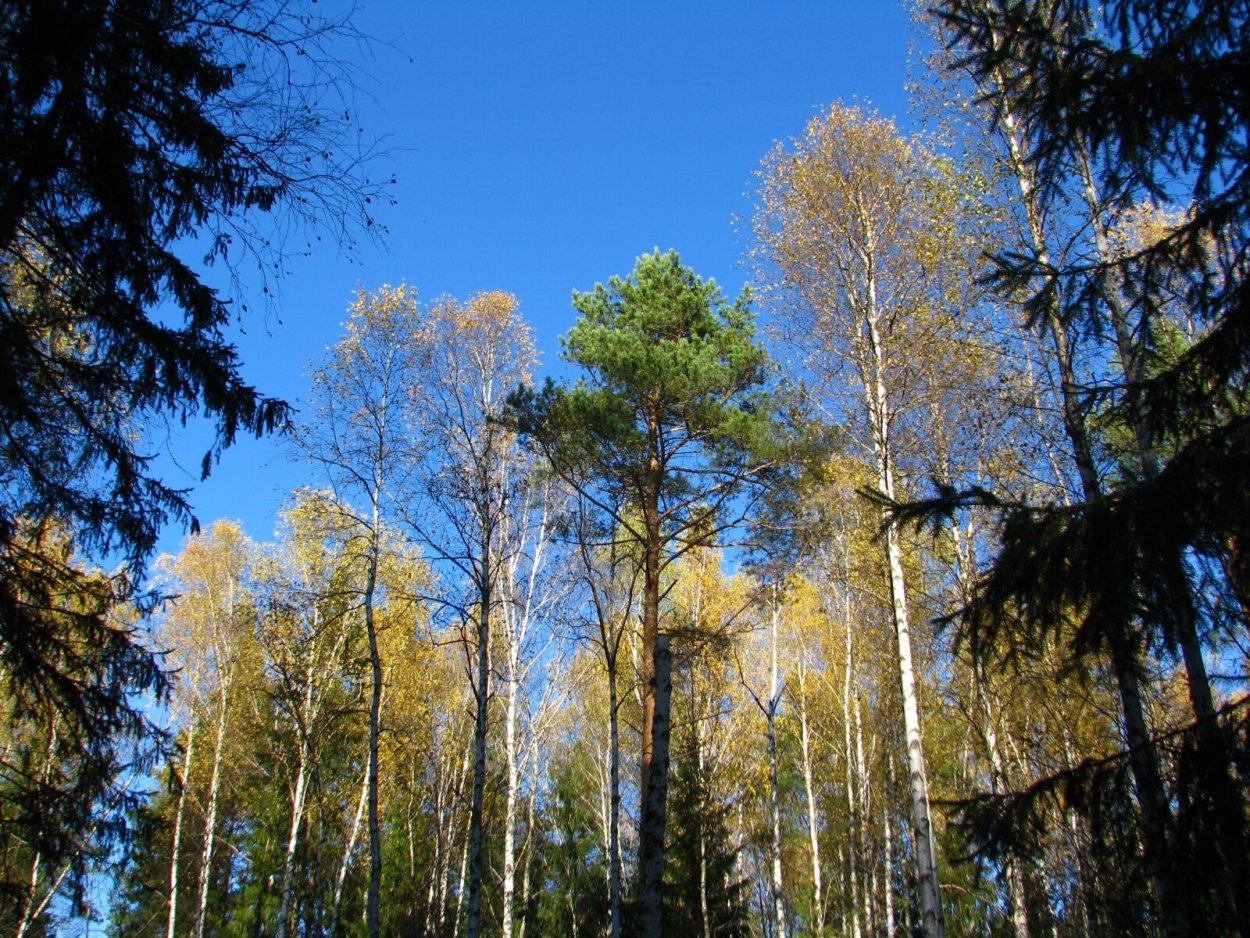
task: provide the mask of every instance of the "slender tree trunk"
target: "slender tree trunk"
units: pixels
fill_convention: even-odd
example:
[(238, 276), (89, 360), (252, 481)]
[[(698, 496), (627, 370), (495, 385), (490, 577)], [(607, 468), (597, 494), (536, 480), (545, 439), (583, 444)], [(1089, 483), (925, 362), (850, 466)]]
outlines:
[(441, 934), (442, 918), (440, 910), (443, 905), (443, 885), (447, 876), (446, 843), (447, 839), (444, 800), (448, 787), (448, 775), (454, 776), (454, 769), (446, 765), (444, 747), (438, 744), (440, 737), (436, 727), (434, 738), (436, 743), (435, 770), (433, 792), (434, 808), (433, 812), (434, 830), (434, 861), (427, 892), (426, 933)]
[[(887, 515), (885, 538), (891, 597), (891, 608), (897, 643), (898, 670), (902, 694), (917, 872), (925, 938), (943, 938), (944, 926), (928, 795), (917, 693), (914, 672), (901, 541), (897, 519)], [(866, 403), (872, 430), (879, 489), (891, 501), (896, 496), (890, 435), (892, 417), (885, 384), (882, 341), (878, 331), (875, 278), (868, 276), (868, 307), (865, 323), (868, 331), (870, 360), (866, 378)]]
[(292, 814), (284, 856), (279, 914), (274, 938), (286, 938), (289, 931), (295, 884), (295, 856), (298, 848), (306, 801), (310, 754), (310, 744), (309, 735), (314, 708), (316, 657), (315, 644), (307, 660), (306, 681), (301, 709), (301, 726), (298, 730), (300, 740), (297, 752), (297, 762), (295, 784), (292, 796)]
[[(861, 786), (863, 766), (862, 743), (857, 754), (852, 742), (852, 728), (853, 724), (852, 701), (853, 649), (848, 609), (845, 625), (846, 639), (845, 662), (842, 699), (845, 760), (845, 778), (848, 820), (847, 880), (849, 899), (852, 938), (862, 938), (860, 882), (861, 874), (860, 867), (863, 848), (862, 823), (857, 791)], [(866, 907), (864, 913), (865, 920), (872, 923)]]
[(31, 927), (39, 916), (45, 903), (37, 901), (42, 861), (42, 855), (41, 851), (35, 851), (32, 857), (30, 868), (30, 873), (27, 879), (26, 894), (23, 904), (22, 911), (15, 934), (16, 938), (25, 938)]
[(816, 802), (812, 762), (809, 718), (806, 687), (806, 674), (804, 664), (800, 661), (798, 667), (798, 676), (800, 688), (799, 706), (801, 755), (802, 759), (807, 813), (813, 888), (811, 919), (815, 926), (817, 936), (823, 936), (825, 931), (825, 918), (822, 867), (819, 839), (819, 808)]
[(856, 831), (853, 850), (857, 857), (855, 864), (859, 872), (859, 890), (861, 898), (864, 925), (869, 928), (876, 919), (878, 906), (877, 893), (864, 866), (871, 858), (866, 830), (866, 819), (871, 816), (871, 802), (872, 782), (869, 764), (866, 754), (860, 698), (857, 691), (852, 700), (852, 715), (855, 733), (855, 775), (852, 785), (858, 795), (855, 815)]
[(517, 638), (514, 628), (509, 627), (507, 655), (508, 663), (507, 695), (505, 703), (505, 751), (506, 791), (502, 896), (501, 935), (505, 938), (512, 938), (513, 930), (516, 854), (517, 805), (519, 780), (517, 742), (516, 737), (519, 673)]
[(647, 825), (640, 830), (640, 856), (639, 863), (640, 897), (639, 934), (644, 938), (662, 938), (663, 895), (662, 889), (669, 755), (671, 700), (671, 657), (668, 635), (660, 635), (655, 639), (654, 678), (653, 738), (647, 774), (650, 778), (643, 815)]
[[(704, 825), (700, 824), (699, 831), (699, 892), (702, 932), (703, 938), (712, 938), (711, 918), (709, 901), (707, 848), (706, 831)], [(697, 764), (697, 776), (702, 784), (705, 769), (703, 744), (700, 736), (698, 720), (692, 722), (694, 741), (694, 752)]]
[[(882, 798), (884, 862), (883, 876), (884, 884), (883, 892), (885, 928), (888, 938), (895, 938), (897, 931), (894, 903), (893, 882), (894, 850), (895, 846), (890, 813), (890, 799)], [(893, 756), (887, 756), (890, 777), (893, 778)]]
[(473, 824), (472, 815), (468, 820), (464, 845), (462, 852), (459, 873), (459, 885), (457, 891), (456, 915), (453, 925), (452, 934), (453, 938), (457, 938), (463, 917), (466, 894), (468, 890), (469, 863), (472, 843), (471, 833)]
[(535, 736), (532, 741), (530, 773), (530, 790), (527, 802), (527, 817), (522, 878), (521, 901), (522, 909), (516, 938), (525, 938), (531, 894), (533, 860), (536, 850), (534, 843), (535, 815), (539, 786), (539, 773), (538, 744)]
[(778, 938), (785, 938), (788, 933), (785, 910), (782, 859), (782, 839), (776, 727), (776, 717), (781, 697), (778, 660), (778, 638), (780, 611), (780, 598), (774, 585), (770, 635), (770, 692), (766, 710), (767, 736), (769, 756), (769, 793), (772, 834), (771, 851), (771, 897)]
[(370, 532), (370, 547), (364, 597), (364, 609), (370, 660), (371, 690), (368, 735), (367, 785), (368, 789), (368, 822), (370, 857), (370, 872), (366, 908), (366, 921), (369, 938), (378, 938), (380, 931), (380, 887), (382, 872), (382, 864), (379, 795), (379, 751), (381, 708), (383, 693), (383, 671), (377, 636), (374, 606), (380, 547), (380, 480), (375, 478), (372, 503), (372, 528)]
[(186, 746), (180, 775), (175, 775), (175, 780), (178, 787), (178, 796), (172, 840), (169, 877), (169, 895), (166, 934), (166, 938), (175, 938), (176, 932), (178, 892), (180, 887), (179, 879), (183, 824), (187, 799), (187, 793), (193, 757), (195, 735), (194, 721), (190, 720)]
[(362, 784), (348, 839), (344, 847), (335, 883), (329, 932), (330, 938), (337, 938), (341, 911), (341, 906), (346, 877), (350, 868), (364, 814), (366, 809), (370, 789), (368, 772), (366, 771)]
[(207, 910), (212, 866), (214, 855), (219, 796), (226, 735), (229, 695), (231, 684), (231, 674), (228, 669), (220, 678), (218, 688), (218, 708), (216, 733), (205, 815), (205, 828), (201, 856), (198, 886), (198, 900), (191, 931), (192, 938), (202, 938)]
[[(474, 769), (470, 820), (468, 886), (468, 911), (467, 932), (468, 938), (479, 938), (481, 927), (481, 906), (483, 879), (483, 820), (489, 697), (490, 687), (490, 618), (493, 599), (490, 564), (490, 550), (486, 547), (483, 558), (483, 581), (480, 585), (478, 617), (476, 686), (474, 690), (476, 701), (474, 739)], [(488, 534), (483, 540), (488, 545), (491, 539)]]
[[(42, 866), (42, 852), (36, 849), (32, 856), (24, 899), (16, 933), (17, 938), (23, 938), (41, 915), (55, 889), (45, 894), (42, 901), (37, 900)], [(44, 756), (38, 774), (37, 780), (40, 785), (46, 785), (57, 753), (57, 736), (61, 718), (59, 712), (54, 712), (48, 730), (48, 737)]]
[(620, 775), (619, 708), (617, 680), (617, 659), (614, 653), (608, 663), (610, 765), (609, 770), (609, 872), (610, 938), (622, 938), (622, 863), (619, 833), (621, 801)]
[(659, 635), (659, 617), (661, 546), (659, 503), (658, 458), (652, 456), (652, 472), (655, 477), (650, 485), (643, 511), (646, 538), (643, 548), (644, 583), (642, 610), (643, 641), (642, 654), (643, 671), (642, 680), (643, 701), (638, 880), (639, 935), (643, 938), (662, 938), (664, 848), (669, 752), (671, 680), (668, 636)]

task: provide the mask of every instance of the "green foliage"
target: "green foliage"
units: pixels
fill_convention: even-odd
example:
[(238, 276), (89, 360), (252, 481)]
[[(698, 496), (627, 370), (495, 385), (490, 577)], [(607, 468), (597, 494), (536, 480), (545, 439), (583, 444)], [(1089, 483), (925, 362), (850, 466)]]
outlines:
[[(729, 825), (730, 804), (722, 800), (707, 773), (701, 770), (700, 761), (691, 744), (687, 745), (676, 760), (669, 800), (669, 827), (665, 869), (665, 933), (684, 935), (710, 934), (719, 938), (746, 938), (750, 935), (747, 882), (739, 871), (738, 852), (731, 840)], [(703, 907), (705, 882), (707, 907), (706, 928)], [(691, 738), (692, 745), (699, 745), (698, 740)]]
[(83, 871), (127, 833), (125, 817), (139, 796), (117, 782), (125, 770), (145, 771), (162, 734), (149, 738), (149, 722), (129, 694), (130, 688), (145, 687), (164, 692), (165, 678), (148, 650), (134, 641), (134, 610), (120, 601), (117, 579), (84, 567), (72, 541), (58, 525), (20, 525), (0, 555), (5, 587), (0, 596), (0, 748), (0, 924), (15, 927), (25, 910), (41, 903), (44, 887), (31, 887), (32, 870), (41, 883), (66, 877), (67, 891), (72, 894)]
[[(756, 342), (749, 290), (730, 305), (714, 281), (703, 282), (674, 252), (642, 255), (629, 279), (612, 278), (589, 293), (574, 293), (574, 306), (582, 316), (563, 341), (565, 360), (580, 366), (586, 375), (571, 387), (559, 387), (549, 380), (541, 390), (522, 388), (510, 398), (511, 416), (521, 430), (542, 445), (557, 469), (601, 490), (611, 505), (642, 505), (645, 494), (654, 490), (673, 530), (708, 521), (727, 498), (726, 487), (759, 473), (774, 455), (777, 441), (769, 418), (775, 402), (765, 389), (770, 365), (766, 351)], [(715, 471), (713, 478), (698, 481), (701, 463)]]
[[(1129, 218), (1141, 202), (1182, 204), (1179, 217), (1144, 232), (1126, 249), (1055, 259), (1036, 250), (1000, 254), (991, 278), (1005, 294), (1026, 294), (1033, 322), (1093, 337), (1115, 324), (1121, 372), (1094, 375), (1101, 385), (1082, 399), (1083, 408), (1109, 401), (1102, 428), (1116, 449), (1133, 429), (1138, 464), (1100, 479), (1083, 471), (1083, 500), (1073, 505), (1003, 505), (1002, 547), (965, 617), (973, 636), (1003, 637), (1021, 649), (1074, 620), (1080, 624), (1070, 650), (1077, 663), (1099, 653), (1111, 656), (1121, 688), (1131, 688), (1141, 655), (1183, 650), (1194, 713), (1174, 729), (1179, 743), (1136, 743), (1134, 774), (1147, 859), (1158, 903), (1155, 912), (1169, 933), (1243, 933), (1249, 891), (1243, 761), (1235, 711), (1210, 716), (1198, 638), (1211, 628), (1195, 598), (1195, 572), (1207, 568), (1239, 597), (1244, 627), (1244, 571), (1250, 519), (1243, 469), (1250, 457), (1244, 393), (1250, 373), (1250, 281), (1243, 257), (1250, 230), (1250, 151), (1244, 82), (1231, 76), (1244, 60), (1250, 20), (1244, 3), (1044, 0), (1029, 3), (951, 0), (941, 6), (957, 56), (1028, 132), (1027, 170), (1048, 209), (1075, 189), (1074, 166), (1087, 173), (1086, 187), (1104, 194), (1094, 215)], [(1127, 783), (1105, 784), (1109, 774), (1099, 762), (1065, 783), (1068, 802), (1096, 819), (1131, 815)], [(989, 841), (1036, 841), (1029, 811), (1009, 799), (997, 824), (980, 830)], [(1131, 836), (1111, 836), (1107, 844), (1122, 844), (1125, 869), (1139, 862)], [(1204, 871), (1219, 884), (1201, 892), (1189, 881), (1193, 871)], [(1178, 350), (1175, 329), (1183, 320), (1194, 341)], [(1151, 783), (1147, 762), (1158, 761), (1166, 778)], [(1069, 408), (1065, 416), (1074, 441), (1082, 432)], [(1041, 782), (1023, 802), (1055, 787)], [(1012, 834), (1011, 818), (1025, 825)]]
[(596, 784), (595, 769), (582, 746), (574, 744), (554, 767), (550, 800), (543, 818), (542, 838), (538, 846), (538, 873), (541, 885), (537, 902), (536, 922), (540, 935), (605, 934), (608, 917), (607, 861), (594, 805), (599, 794), (590, 787)]
[[(225, 331), (235, 315), (228, 301), (180, 253), (193, 238), (206, 238), (206, 261), (237, 265), (246, 253), (271, 262), (280, 256), (255, 227), (258, 216), (283, 211), (293, 223), (360, 219), (370, 192), (355, 164), (335, 159), (327, 142), (356, 124), (327, 118), (320, 100), (334, 67), (314, 79), (285, 59), (306, 56), (324, 61), (330, 38), (345, 31), (344, 21), (296, 11), (279, 0), (149, 2), (142, 0), (16, 0), (0, 15), (0, 132), (8, 142), (0, 155), (0, 611), (0, 662), (6, 703), (65, 734), (64, 777), (22, 812), (38, 811), (36, 844), (53, 875), (64, 854), (63, 832), (95, 830), (92, 814), (112, 816), (127, 741), (143, 734), (161, 738), (131, 695), (164, 696), (166, 684), (157, 660), (117, 619), (142, 580), (144, 564), (166, 522), (194, 523), (187, 495), (157, 477), (144, 438), (163, 421), (205, 416), (217, 433), (202, 470), (240, 433), (268, 434), (286, 424), (287, 405), (261, 395), (244, 380)], [(67, 544), (92, 557), (126, 561), (125, 570), (110, 578), (85, 576), (69, 558), (72, 548), (33, 546), (29, 532), (59, 526)]]

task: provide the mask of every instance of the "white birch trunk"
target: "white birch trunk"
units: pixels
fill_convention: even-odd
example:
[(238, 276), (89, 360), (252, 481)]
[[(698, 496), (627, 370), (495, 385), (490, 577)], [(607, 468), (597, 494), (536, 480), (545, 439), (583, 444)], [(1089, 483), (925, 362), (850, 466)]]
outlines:
[(295, 782), (292, 798), (292, 813), (284, 855), (279, 915), (275, 931), (275, 938), (287, 938), (294, 890), (294, 863), (299, 841), (305, 807), (310, 751), (309, 733), (315, 706), (316, 630), (319, 624), (317, 614), (314, 609), (314, 643), (306, 662), (304, 695), (301, 705), (301, 726), (298, 730), (299, 741)]
[(817, 935), (823, 935), (825, 930), (825, 916), (823, 890), (822, 865), (819, 840), (819, 809), (815, 797), (807, 700), (805, 667), (800, 660), (798, 671), (800, 690), (799, 706), (801, 755), (803, 764), (804, 786), (807, 806), (808, 828), (813, 886), (813, 899), (811, 913)]
[(208, 901), (212, 864), (214, 857), (216, 827), (224, 748), (227, 726), (228, 703), (231, 684), (231, 673), (228, 669), (220, 678), (218, 697), (218, 708), (216, 733), (205, 815), (205, 827), (200, 862), (197, 905), (191, 931), (192, 938), (202, 938)]
[[(901, 541), (898, 522), (890, 516), (886, 522), (886, 557), (889, 574), (892, 614), (897, 643), (898, 671), (902, 695), (916, 863), (925, 938), (944, 938), (944, 926), (929, 804), (917, 693), (913, 662)], [(868, 307), (865, 319), (871, 359), (865, 377), (866, 403), (872, 430), (879, 489), (892, 501), (896, 496), (890, 433), (892, 417), (885, 381), (882, 341), (878, 329), (875, 279), (868, 263)]]
[(505, 757), (506, 785), (502, 898), (501, 933), (504, 938), (512, 938), (513, 932), (514, 902), (516, 863), (516, 835), (519, 780), (517, 742), (517, 717), (519, 674), (517, 637), (515, 628), (508, 627), (509, 646), (506, 652), (508, 663), (507, 691), (505, 705)]
[[(897, 931), (895, 915), (892, 876), (894, 861), (894, 842), (891, 819), (889, 799), (882, 798), (882, 805), (884, 858), (885, 862), (883, 878), (884, 884), (883, 893), (885, 926), (887, 938), (895, 938)], [(891, 758), (890, 762), (891, 768), (890, 775), (893, 775)]]
[(193, 721), (189, 721), (188, 737), (181, 770), (181, 776), (177, 778), (179, 790), (172, 841), (169, 878), (169, 895), (166, 934), (166, 938), (175, 938), (176, 931), (177, 903), (179, 886), (180, 858), (183, 824), (187, 799), (187, 791), (192, 763), (195, 737)]
[[(862, 826), (858, 795), (862, 781), (863, 750), (860, 744), (858, 751), (853, 748), (852, 729), (855, 722), (852, 705), (852, 680), (854, 665), (854, 657), (850, 623), (848, 610), (845, 626), (846, 633), (843, 690), (842, 696), (845, 761), (845, 781), (850, 845), (847, 854), (847, 872), (852, 938), (862, 938), (861, 905), (861, 876), (860, 861), (862, 850)], [(865, 906), (863, 914), (866, 919), (869, 913)]]
[(784, 938), (788, 933), (785, 910), (781, 848), (782, 844), (781, 817), (778, 778), (778, 764), (776, 730), (776, 718), (781, 696), (778, 661), (778, 635), (780, 612), (780, 598), (774, 585), (770, 634), (770, 692), (766, 710), (769, 757), (769, 789), (772, 832), (771, 883), (773, 911), (778, 938)]
[(335, 884), (329, 933), (330, 938), (337, 936), (341, 910), (341, 905), (347, 873), (350, 868), (369, 795), (369, 778), (367, 770), (361, 785), (361, 789), (349, 836), (341, 858)]
[[(871, 776), (864, 743), (864, 735), (859, 698), (857, 694), (852, 700), (852, 715), (855, 733), (855, 777), (852, 784), (857, 793), (855, 852), (862, 858), (868, 856), (865, 819), (871, 815)], [(860, 878), (859, 886), (862, 908), (862, 920), (867, 927), (875, 920), (878, 905), (875, 891), (869, 879), (870, 874), (863, 868), (863, 859), (855, 859)]]

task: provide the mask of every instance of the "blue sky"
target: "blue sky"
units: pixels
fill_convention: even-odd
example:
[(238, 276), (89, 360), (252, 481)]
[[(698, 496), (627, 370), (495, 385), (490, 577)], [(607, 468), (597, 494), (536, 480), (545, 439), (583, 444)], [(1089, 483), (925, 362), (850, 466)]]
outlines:
[[(407, 281), (426, 299), (499, 288), (516, 294), (543, 352), (545, 372), (557, 370), (558, 338), (572, 326), (571, 293), (630, 271), (637, 256), (654, 248), (678, 250), (686, 263), (734, 296), (747, 278), (741, 262), (748, 238), (734, 217), (750, 218), (754, 170), (773, 143), (800, 135), (807, 120), (833, 101), (864, 103), (906, 126), (910, 31), (906, 13), (895, 0), (669, 2), (550, 2), (360, 0), (356, 22), (362, 31), (385, 41), (362, 67), (362, 122), (390, 151), (377, 172), (395, 174), (397, 206), (380, 214), (390, 233), (380, 248), (366, 246), (352, 259), (325, 242), (313, 257), (291, 259), (272, 313), (247, 320), (238, 338), (246, 376), (265, 392), (297, 403), (307, 390), (306, 367), (335, 342), (355, 288)], [(203, 441), (188, 431), (167, 447), (176, 464), (163, 472), (178, 486), (196, 485), (192, 500), (201, 522), (237, 518), (258, 541), (272, 537), (275, 514), (292, 487), (312, 479), (307, 468), (290, 463), (279, 440), (246, 441), (229, 450), (206, 483), (196, 484)], [(176, 550), (183, 531), (170, 528), (159, 549)]]

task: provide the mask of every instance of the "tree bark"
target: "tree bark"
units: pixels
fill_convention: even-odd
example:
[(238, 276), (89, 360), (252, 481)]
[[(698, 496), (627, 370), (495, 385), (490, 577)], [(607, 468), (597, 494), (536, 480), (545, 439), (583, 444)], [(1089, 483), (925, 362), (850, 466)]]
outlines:
[(620, 779), (619, 705), (617, 682), (616, 654), (612, 654), (608, 671), (609, 697), (609, 739), (610, 757), (609, 780), (609, 886), (610, 938), (621, 938), (622, 921), (622, 864), (619, 829), (621, 800)]
[(176, 929), (182, 832), (187, 798), (187, 789), (193, 757), (195, 733), (193, 721), (189, 721), (188, 735), (180, 776), (174, 776), (178, 786), (178, 796), (172, 840), (169, 879), (169, 893), (166, 938), (176, 938)]
[[(490, 675), (490, 618), (493, 599), (489, 570), (485, 571), (486, 580), (480, 584), (477, 643), (477, 668), (475, 693), (474, 765), (468, 851), (468, 909), (467, 932), (468, 938), (479, 938), (481, 927), (481, 907), (483, 871), (483, 820)], [(485, 569), (491, 562), (488, 555), (482, 561)]]
[[(823, 936), (825, 928), (822, 864), (819, 839), (819, 807), (816, 803), (811, 751), (810, 730), (806, 686), (805, 668), (801, 660), (797, 669), (800, 688), (799, 704), (801, 753), (804, 779), (813, 888), (811, 915), (818, 936)], [(853, 938), (860, 938), (856, 932)]]
[(218, 690), (218, 719), (205, 816), (205, 827), (201, 856), (198, 886), (198, 899), (191, 931), (192, 938), (202, 938), (204, 929), (215, 844), (216, 824), (226, 731), (231, 674), (228, 670), (220, 678)]
[(519, 782), (517, 744), (516, 735), (519, 673), (518, 654), (515, 631), (509, 627), (509, 646), (506, 650), (508, 665), (507, 694), (505, 705), (505, 753), (506, 791), (502, 895), (501, 934), (504, 938), (512, 938), (513, 930), (516, 854), (517, 803)]
[(778, 659), (778, 636), (780, 613), (780, 598), (774, 585), (770, 635), (770, 690), (766, 714), (769, 766), (769, 792), (771, 827), (771, 894), (777, 938), (785, 938), (788, 933), (785, 910), (782, 859), (782, 839), (776, 725), (776, 718), (781, 698)]
[(639, 934), (644, 938), (662, 938), (664, 843), (668, 778), (671, 701), (671, 658), (669, 636), (660, 634), (655, 640), (653, 694), (652, 743), (645, 777), (649, 777), (643, 815), (647, 824), (640, 829), (639, 890)]
[[(889, 576), (892, 618), (896, 636), (898, 672), (902, 694), (917, 873), (925, 938), (943, 938), (944, 926), (929, 804), (918, 702), (916, 691), (899, 524), (895, 518), (887, 515), (885, 532), (886, 558)], [(890, 429), (892, 417), (885, 380), (882, 341), (879, 333), (875, 278), (870, 273), (867, 283), (868, 298), (865, 320), (870, 358), (865, 383), (867, 409), (871, 426), (876, 462), (878, 487), (888, 500), (896, 497)], [(872, 258), (871, 247), (866, 253)]]
[(379, 749), (381, 709), (383, 693), (383, 671), (377, 636), (374, 603), (379, 561), (380, 541), (380, 494), (381, 480), (375, 476), (372, 501), (372, 524), (367, 574), (364, 596), (364, 610), (370, 662), (371, 688), (368, 735), (367, 785), (368, 789), (368, 822), (370, 857), (370, 871), (366, 909), (366, 921), (369, 938), (378, 938), (380, 931), (380, 887), (382, 871), (381, 837), (379, 807)]
[(336, 877), (329, 931), (330, 938), (337, 938), (340, 920), (341, 906), (346, 877), (350, 867), (364, 814), (367, 806), (369, 791), (369, 779), (367, 771), (362, 782), (356, 810), (353, 816), (353, 820), (348, 839), (345, 845)]

